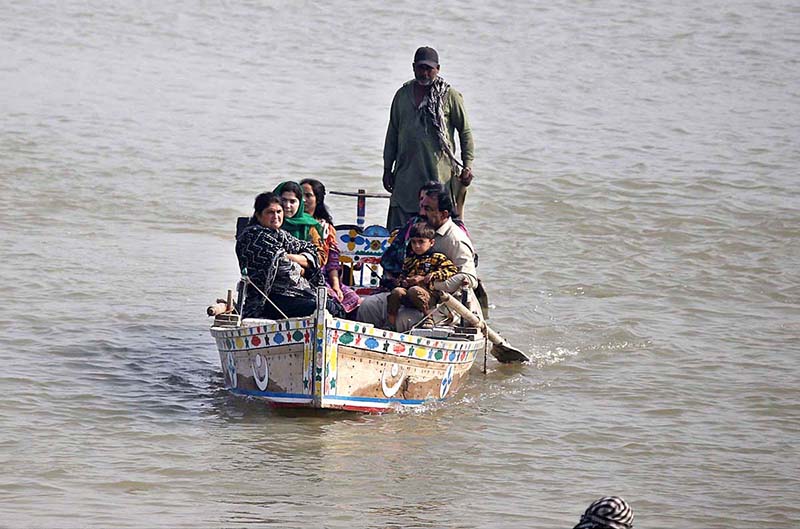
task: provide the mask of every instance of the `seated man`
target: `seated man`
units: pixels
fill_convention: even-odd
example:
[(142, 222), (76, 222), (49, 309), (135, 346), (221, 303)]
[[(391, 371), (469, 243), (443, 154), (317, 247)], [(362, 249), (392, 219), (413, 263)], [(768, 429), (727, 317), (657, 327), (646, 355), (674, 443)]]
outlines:
[[(435, 289), (452, 293), (457, 291), (464, 285), (468, 287), (468, 308), (480, 316), (481, 311), (473, 290), (477, 285), (477, 277), (474, 258), (474, 250), (471, 242), (464, 231), (455, 224), (451, 218), (453, 204), (447, 191), (440, 183), (430, 183), (423, 187), (419, 214), (435, 231), (435, 243), (432, 251), (443, 253), (458, 268), (458, 273), (446, 280), (432, 283)], [(387, 300), (390, 293), (386, 292), (365, 297), (359, 309), (357, 319), (383, 329), (389, 326)], [(401, 332), (406, 331), (423, 316), (421, 312), (401, 306), (396, 322), (396, 329)]]
[[(416, 223), (425, 221), (425, 218), (419, 215), (414, 215), (408, 219), (405, 225), (394, 231), (395, 235), (390, 245), (381, 257), (380, 261), (383, 272), (381, 279), (381, 286), (390, 290), (393, 286), (394, 280), (401, 272), (406, 254), (410, 236), (411, 229)], [(422, 201), (427, 191), (437, 189), (438, 181), (430, 181), (419, 190), (419, 210), (422, 209)], [(470, 239), (470, 235), (465, 225), (460, 219), (451, 217), (452, 222), (456, 224), (466, 234), (468, 239)], [(477, 255), (475, 255), (475, 260), (477, 264)]]

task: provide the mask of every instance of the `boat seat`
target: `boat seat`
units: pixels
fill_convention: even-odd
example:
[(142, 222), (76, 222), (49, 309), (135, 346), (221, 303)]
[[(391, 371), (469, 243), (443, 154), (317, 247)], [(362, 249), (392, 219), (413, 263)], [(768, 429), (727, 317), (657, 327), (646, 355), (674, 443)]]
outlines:
[(372, 225), (362, 229), (359, 225), (346, 224), (336, 225), (337, 242), (340, 252), (340, 262), (343, 268), (343, 281), (361, 295), (365, 295), (373, 293), (379, 288), (382, 272), (380, 261), (381, 257), (390, 244), (390, 233), (385, 227), (378, 225)]

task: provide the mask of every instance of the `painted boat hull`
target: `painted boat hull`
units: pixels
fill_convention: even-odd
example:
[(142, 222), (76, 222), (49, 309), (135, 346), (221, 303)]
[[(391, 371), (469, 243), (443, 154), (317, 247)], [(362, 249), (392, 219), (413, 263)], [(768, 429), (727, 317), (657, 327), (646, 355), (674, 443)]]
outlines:
[(485, 349), (485, 339), (480, 333), (471, 336), (457, 333), (445, 328), (419, 332), (430, 336), (394, 332), (375, 328), (371, 325), (332, 317), (324, 309), (324, 289), (320, 289), (317, 312), (307, 317), (282, 320), (244, 320), (240, 325), (214, 325), (210, 332), (216, 341), (226, 385), (234, 394), (262, 399), (271, 406), (333, 409), (378, 413), (419, 406), (427, 402), (444, 400), (456, 394), (465, 381), (476, 358)]

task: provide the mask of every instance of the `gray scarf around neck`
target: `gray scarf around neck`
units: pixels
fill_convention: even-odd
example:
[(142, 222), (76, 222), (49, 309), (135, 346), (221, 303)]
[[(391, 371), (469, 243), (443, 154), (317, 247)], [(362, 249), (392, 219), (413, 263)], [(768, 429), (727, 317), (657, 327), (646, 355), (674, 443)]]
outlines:
[(444, 111), (444, 102), (450, 88), (450, 86), (442, 77), (437, 77), (433, 82), (430, 88), (427, 98), (427, 103), (424, 110), (430, 117), (438, 138), (442, 152), (447, 156), (455, 173), (459, 173), (463, 165), (454, 155), (453, 148), (450, 144), (445, 126)]

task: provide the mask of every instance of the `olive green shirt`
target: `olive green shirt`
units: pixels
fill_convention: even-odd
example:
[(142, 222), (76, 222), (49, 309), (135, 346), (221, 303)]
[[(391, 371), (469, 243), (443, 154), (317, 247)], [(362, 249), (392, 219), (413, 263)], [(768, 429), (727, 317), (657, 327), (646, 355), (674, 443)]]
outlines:
[[(419, 190), (427, 181), (436, 180), (448, 185), (454, 170), (447, 156), (441, 149), (434, 125), (428, 112), (424, 110), (425, 100), (421, 109), (416, 107), (413, 88), (416, 81), (412, 80), (404, 84), (396, 93), (392, 102), (383, 155), (385, 168), (391, 168), (395, 177), (390, 206), (399, 207), (408, 213), (419, 211)], [(472, 167), (474, 156), (474, 147), (472, 134), (465, 110), (462, 95), (451, 87), (448, 91), (443, 106), (445, 126), (453, 152), (457, 154), (454, 131), (458, 131), (461, 161), (467, 167)]]

